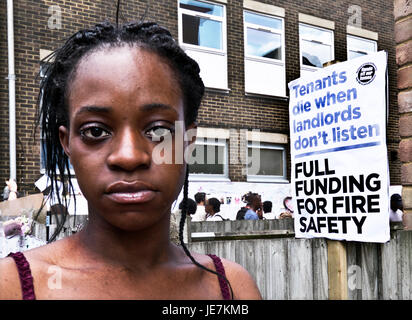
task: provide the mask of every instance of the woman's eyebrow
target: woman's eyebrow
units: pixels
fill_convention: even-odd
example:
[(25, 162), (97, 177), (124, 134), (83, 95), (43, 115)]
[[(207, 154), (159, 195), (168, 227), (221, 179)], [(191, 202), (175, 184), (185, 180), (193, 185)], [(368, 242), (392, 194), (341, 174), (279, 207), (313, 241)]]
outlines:
[(142, 106), (141, 111), (146, 112), (151, 112), (159, 110), (172, 111), (177, 116), (178, 116), (178, 112), (172, 107), (166, 104), (158, 103), (149, 103), (151, 104), (146, 104)]
[(109, 107), (99, 106), (90, 105), (92, 106), (84, 106), (79, 109), (75, 114), (76, 116), (83, 113), (104, 113), (106, 114), (111, 112), (113, 108)]

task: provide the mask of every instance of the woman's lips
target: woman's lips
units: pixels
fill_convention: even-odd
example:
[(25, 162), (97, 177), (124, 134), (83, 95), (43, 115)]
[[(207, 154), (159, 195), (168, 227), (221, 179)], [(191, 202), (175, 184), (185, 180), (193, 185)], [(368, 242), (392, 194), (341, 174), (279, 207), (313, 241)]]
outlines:
[(108, 198), (117, 203), (122, 204), (135, 204), (144, 203), (153, 200), (155, 196), (155, 192), (152, 190), (139, 190), (141, 191), (131, 192), (118, 192), (110, 193), (106, 194)]
[(113, 183), (108, 186), (105, 193), (108, 198), (117, 203), (122, 204), (135, 204), (144, 203), (153, 200), (156, 195), (156, 190), (151, 186), (149, 184), (138, 181), (131, 182), (121, 181)]

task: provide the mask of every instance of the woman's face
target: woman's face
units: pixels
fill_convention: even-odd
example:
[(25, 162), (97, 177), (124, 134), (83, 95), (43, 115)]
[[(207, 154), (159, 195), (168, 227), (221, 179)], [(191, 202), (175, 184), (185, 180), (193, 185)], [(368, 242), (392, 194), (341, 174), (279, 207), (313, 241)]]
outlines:
[(213, 215), (214, 214), (213, 207), (212, 205), (208, 203), (208, 199), (205, 204), (205, 212), (210, 215)]
[[(169, 150), (174, 156), (176, 148), (174, 132), (177, 120), (184, 127), (184, 105), (180, 86), (172, 69), (156, 54), (143, 49), (126, 45), (122, 47), (101, 49), (81, 59), (69, 88), (68, 102), (70, 123), (69, 128), (60, 127), (60, 140), (75, 170), (79, 185), (89, 205), (89, 213), (100, 216), (107, 222), (119, 228), (132, 231), (147, 227), (168, 216), (172, 202), (176, 199), (184, 182), (185, 164), (173, 157), (173, 163), (161, 163), (153, 160), (154, 149), (166, 138), (159, 137), (165, 135), (173, 142)], [(182, 140), (178, 142), (185, 148), (188, 144)], [(157, 147), (154, 154), (159, 154)], [(181, 146), (177, 152), (182, 152)]]

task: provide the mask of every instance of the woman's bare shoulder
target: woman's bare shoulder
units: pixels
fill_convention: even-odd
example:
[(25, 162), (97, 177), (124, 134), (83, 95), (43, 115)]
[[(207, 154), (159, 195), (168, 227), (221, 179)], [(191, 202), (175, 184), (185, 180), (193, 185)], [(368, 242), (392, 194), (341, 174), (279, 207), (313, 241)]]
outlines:
[[(237, 263), (220, 257), (221, 260), (224, 267), (226, 276), (229, 281), (233, 291), (234, 299), (239, 300), (258, 300), (262, 299), (261, 294), (253, 278), (247, 270), (239, 264)], [(206, 266), (214, 265), (209, 256), (201, 254), (192, 254), (198, 262)]]
[(19, 277), (16, 265), (14, 261), (11, 257), (0, 258), (0, 300), (11, 300), (22, 299), (21, 289)]
[[(0, 258), (0, 300), (5, 300), (22, 299), (21, 285), (18, 270), (14, 259), (10, 257)], [(24, 256), (29, 263), (31, 273), (35, 283), (38, 278), (43, 276), (44, 271), (50, 263), (50, 259), (52, 259), (53, 255), (61, 245), (58, 240), (58, 242), (31, 249), (23, 252)]]
[(258, 300), (263, 299), (255, 281), (248, 271), (238, 263), (222, 258), (221, 258), (225, 271), (227, 278), (231, 284), (234, 295), (234, 299), (239, 300)]

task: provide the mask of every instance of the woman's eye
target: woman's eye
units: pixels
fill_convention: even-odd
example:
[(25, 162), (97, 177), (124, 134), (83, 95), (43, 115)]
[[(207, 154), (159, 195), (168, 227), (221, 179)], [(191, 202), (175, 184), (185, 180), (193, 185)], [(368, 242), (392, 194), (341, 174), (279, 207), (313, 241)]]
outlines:
[(155, 141), (159, 141), (160, 139), (165, 137), (170, 134), (170, 135), (173, 134), (173, 130), (169, 128), (158, 126), (160, 127), (155, 127), (147, 131), (147, 135)]
[(83, 129), (81, 132), (82, 136), (89, 139), (101, 139), (106, 137), (110, 135), (107, 131), (99, 127), (88, 127), (90, 128)]

